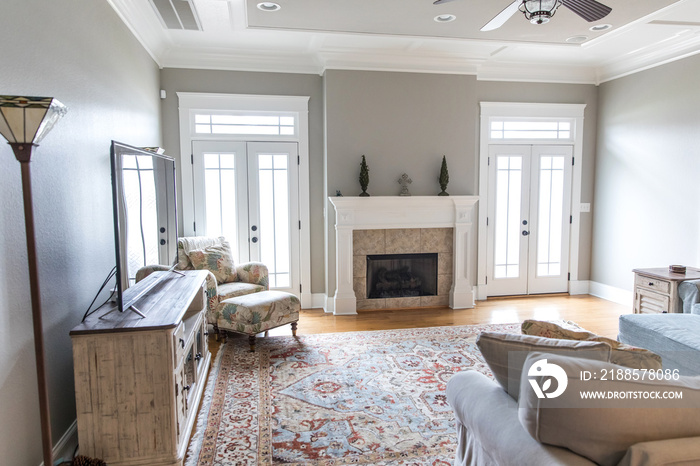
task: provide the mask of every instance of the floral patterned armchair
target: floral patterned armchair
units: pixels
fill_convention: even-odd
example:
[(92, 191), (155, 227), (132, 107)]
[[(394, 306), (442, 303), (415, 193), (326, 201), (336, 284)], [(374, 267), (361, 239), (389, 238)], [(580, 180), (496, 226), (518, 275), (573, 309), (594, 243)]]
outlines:
[[(226, 299), (262, 291), (269, 289), (268, 280), (268, 268), (260, 262), (248, 262), (234, 265), (228, 242), (222, 237), (180, 237), (178, 241), (176, 270), (209, 270), (206, 281), (207, 306), (206, 317), (208, 322), (217, 328), (217, 321), (222, 307), (220, 303)], [(137, 282), (143, 279), (153, 272), (158, 271), (169, 270), (169, 266), (153, 265), (140, 268), (135, 277)]]

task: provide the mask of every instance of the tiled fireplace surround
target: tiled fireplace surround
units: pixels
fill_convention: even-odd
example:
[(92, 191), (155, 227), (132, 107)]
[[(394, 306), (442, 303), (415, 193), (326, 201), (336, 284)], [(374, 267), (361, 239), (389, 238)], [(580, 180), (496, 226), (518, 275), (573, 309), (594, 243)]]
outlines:
[[(449, 302), (449, 292), (452, 285), (453, 271), (453, 228), (428, 228), (424, 229), (394, 229), (354, 230), (353, 235), (353, 286), (357, 300), (356, 305), (357, 309), (384, 309), (441, 306), (447, 306)], [(367, 256), (378, 254), (414, 254), (417, 253), (438, 253), (438, 291), (437, 296), (431, 296), (367, 299)]]
[[(333, 300), (333, 311), (335, 315), (355, 314), (357, 309), (383, 309), (448, 305), (453, 308), (474, 308), (474, 297), (471, 278), (471, 268), (476, 262), (476, 238), (474, 230), (477, 196), (409, 196), (381, 196), (377, 197), (329, 197), (336, 211), (336, 291)], [(372, 254), (424, 253), (438, 253), (438, 296), (377, 299), (366, 299), (366, 255)]]

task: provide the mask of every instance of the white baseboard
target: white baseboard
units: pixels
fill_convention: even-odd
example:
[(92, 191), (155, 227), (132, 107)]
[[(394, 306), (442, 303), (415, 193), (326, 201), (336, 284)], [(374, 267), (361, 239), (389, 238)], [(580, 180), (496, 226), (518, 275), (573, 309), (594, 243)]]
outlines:
[[(78, 444), (77, 427), (77, 418), (53, 447), (53, 458), (54, 464), (71, 461), (73, 457), (73, 454)], [(43, 460), (39, 466), (44, 466)]]
[(327, 296), (323, 293), (312, 293), (311, 296), (311, 309), (324, 309), (325, 312)]
[(569, 281), (569, 295), (584, 295), (590, 293), (590, 281), (586, 280), (578, 280), (574, 281)]
[(592, 281), (589, 281), (589, 294), (604, 299), (623, 305), (632, 307), (633, 303), (633, 292), (615, 287)]

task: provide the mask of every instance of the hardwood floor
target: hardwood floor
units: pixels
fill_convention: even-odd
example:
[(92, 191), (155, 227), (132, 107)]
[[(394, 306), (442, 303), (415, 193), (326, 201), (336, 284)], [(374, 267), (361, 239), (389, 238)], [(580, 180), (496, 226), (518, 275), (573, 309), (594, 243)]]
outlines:
[[(321, 309), (301, 310), (297, 334), (310, 334), (355, 331), (378, 330), (492, 323), (517, 323), (527, 319), (550, 320), (562, 319), (574, 321), (582, 327), (590, 331), (606, 337), (617, 338), (619, 315), (632, 312), (632, 306), (625, 306), (588, 295), (571, 296), (563, 294), (541, 296), (494, 298), (477, 302), (476, 308), (455, 310), (448, 308), (414, 309), (359, 311), (357, 315), (347, 316), (336, 316), (326, 313)], [(288, 325), (270, 331), (269, 335), (291, 335), (291, 330)]]

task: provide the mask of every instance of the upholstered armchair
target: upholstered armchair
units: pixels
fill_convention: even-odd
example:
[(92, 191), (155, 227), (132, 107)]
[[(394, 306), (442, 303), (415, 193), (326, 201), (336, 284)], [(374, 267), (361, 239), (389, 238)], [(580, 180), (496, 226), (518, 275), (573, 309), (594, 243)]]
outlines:
[[(207, 307), (206, 317), (208, 323), (212, 324), (217, 330), (217, 322), (221, 309), (221, 302), (230, 298), (263, 291), (269, 289), (268, 280), (268, 268), (260, 262), (249, 262), (238, 264), (234, 264), (229, 245), (224, 237), (180, 237), (178, 241), (176, 270), (209, 270), (206, 281)], [(141, 280), (153, 272), (166, 270), (170, 267), (159, 265), (145, 266), (138, 270), (135, 278), (137, 282)]]

